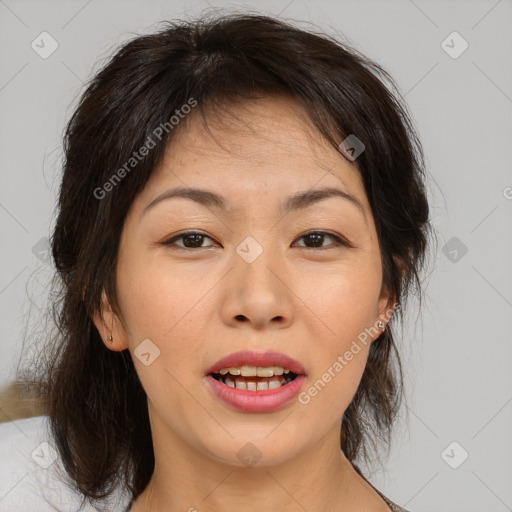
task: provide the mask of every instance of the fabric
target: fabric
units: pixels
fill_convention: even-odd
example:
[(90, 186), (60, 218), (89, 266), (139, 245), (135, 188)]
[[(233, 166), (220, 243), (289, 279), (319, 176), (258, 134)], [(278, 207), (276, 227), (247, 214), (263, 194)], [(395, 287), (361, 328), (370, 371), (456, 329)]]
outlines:
[[(86, 504), (80, 509), (82, 502), (81, 496), (73, 487), (63, 468), (50, 436), (46, 415), (0, 424), (0, 512), (123, 512), (128, 510), (132, 500), (118, 489), (109, 499), (93, 505)], [(356, 470), (383, 499), (393, 512), (408, 512), (392, 502), (372, 485), (353, 463)]]
[(129, 501), (122, 493), (116, 493), (110, 498), (94, 506), (86, 504), (80, 509), (82, 503), (81, 494), (73, 490), (73, 486), (64, 471), (60, 459), (52, 445), (53, 441), (49, 435), (47, 417), (41, 416), (0, 424), (0, 512), (120, 512), (125, 510)]
[(358, 474), (377, 492), (390, 508), (392, 512), (408, 512), (408, 511), (398, 505), (394, 503), (375, 487), (373, 485), (364, 475), (359, 468), (355, 463), (352, 463), (352, 465)]
[(408, 512), (408, 511), (398, 505), (394, 503), (381, 492), (376, 488), (363, 476), (363, 477), (368, 484), (377, 492), (390, 508), (392, 512)]

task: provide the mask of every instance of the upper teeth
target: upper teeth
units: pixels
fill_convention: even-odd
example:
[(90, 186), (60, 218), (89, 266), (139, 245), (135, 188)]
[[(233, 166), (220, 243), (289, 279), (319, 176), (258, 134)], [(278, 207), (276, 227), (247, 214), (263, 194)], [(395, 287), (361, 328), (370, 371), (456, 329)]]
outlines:
[(219, 373), (222, 375), (226, 375), (228, 372), (232, 375), (240, 375), (246, 377), (252, 377), (256, 376), (261, 377), (271, 377), (277, 375), (289, 374), (290, 370), (275, 366), (265, 367), (257, 367), (244, 365), (240, 367), (233, 367), (225, 368), (221, 369)]

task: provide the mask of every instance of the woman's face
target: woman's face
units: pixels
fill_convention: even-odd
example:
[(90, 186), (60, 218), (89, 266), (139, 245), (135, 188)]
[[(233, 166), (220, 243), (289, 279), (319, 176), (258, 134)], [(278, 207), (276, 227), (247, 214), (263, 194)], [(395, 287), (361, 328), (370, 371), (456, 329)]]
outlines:
[[(263, 466), (286, 461), (314, 446), (331, 431), (339, 432), (341, 417), (354, 396), (364, 369), (370, 344), (380, 334), (375, 327), (378, 320), (387, 318), (388, 298), (381, 294), (382, 270), (376, 230), (361, 178), (355, 167), (308, 126), (299, 107), (289, 100), (275, 98), (249, 102), (233, 108), (234, 116), (226, 113), (209, 118), (210, 136), (197, 115), (186, 118), (166, 152), (165, 158), (133, 203), (122, 232), (117, 269), (118, 295), (121, 321), (113, 319), (114, 350), (130, 349), (139, 377), (148, 397), (154, 441), (197, 452), (214, 460), (241, 466), (252, 449)], [(254, 353), (279, 352), (303, 365), (302, 374), (286, 393), (281, 389), (263, 391), (255, 382), (281, 382), (282, 376), (253, 378), (230, 376), (235, 389), (207, 374), (216, 362), (235, 352), (246, 350)], [(177, 187), (204, 190), (203, 201), (169, 195)], [(328, 187), (353, 197), (313, 195)], [(260, 390), (237, 390), (237, 386), (255, 386)], [(255, 366), (272, 366), (272, 358)], [(275, 359), (285, 370), (288, 363)], [(294, 196), (310, 193), (300, 201)]]

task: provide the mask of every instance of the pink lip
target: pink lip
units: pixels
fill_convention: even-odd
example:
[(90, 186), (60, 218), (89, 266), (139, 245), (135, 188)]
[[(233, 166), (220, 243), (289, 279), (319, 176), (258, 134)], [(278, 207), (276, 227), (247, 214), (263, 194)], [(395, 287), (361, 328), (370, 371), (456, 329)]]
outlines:
[(206, 374), (217, 373), (224, 368), (235, 367), (244, 365), (260, 367), (277, 366), (287, 369), (298, 375), (307, 375), (304, 367), (298, 362), (282, 353), (271, 351), (261, 353), (245, 350), (233, 353), (221, 359), (212, 365), (206, 372)]
[[(207, 370), (206, 380), (209, 387), (214, 394), (225, 403), (238, 410), (245, 412), (269, 412), (279, 409), (294, 399), (299, 392), (306, 378), (306, 373), (304, 368), (301, 364), (284, 354), (271, 351), (260, 353), (249, 351), (239, 351), (219, 360)], [(237, 367), (244, 365), (260, 367), (278, 366), (288, 369), (298, 375), (293, 381), (276, 389), (257, 391), (251, 391), (232, 388), (213, 378), (211, 373), (219, 373), (222, 368)]]
[(255, 391), (241, 390), (236, 388), (232, 388), (208, 375), (206, 378), (208, 384), (215, 395), (227, 404), (238, 410), (245, 412), (271, 412), (281, 408), (295, 398), (299, 392), (306, 377), (302, 375), (297, 376), (293, 381), (276, 389), (269, 390)]

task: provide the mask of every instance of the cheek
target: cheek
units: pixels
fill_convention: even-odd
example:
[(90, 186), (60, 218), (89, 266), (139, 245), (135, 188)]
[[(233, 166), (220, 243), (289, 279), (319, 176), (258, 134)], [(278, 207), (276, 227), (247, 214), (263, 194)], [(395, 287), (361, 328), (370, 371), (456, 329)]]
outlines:
[(365, 268), (354, 266), (329, 275), (323, 275), (318, 273), (307, 281), (302, 278), (302, 295), (308, 297), (306, 303), (312, 314), (313, 323), (317, 326), (314, 337), (316, 350), (312, 362), (309, 383), (299, 400), (305, 407), (304, 413), (313, 421), (315, 416), (320, 414), (333, 419), (341, 416), (352, 400), (356, 392), (365, 368), (372, 336), (364, 331), (374, 325), (377, 318), (381, 278), (380, 273), (373, 266)]
[[(188, 388), (201, 385), (202, 372), (205, 367), (202, 358), (207, 356), (204, 346), (210, 346), (212, 340), (208, 340), (208, 327), (211, 323), (212, 311), (212, 295), (207, 293), (215, 284), (216, 279), (212, 276), (200, 275), (200, 273), (171, 266), (162, 258), (144, 256), (139, 258), (135, 257), (120, 258), (118, 266), (118, 287), (119, 303), (123, 316), (127, 341), (140, 379), (149, 396), (157, 400), (162, 393), (174, 402), (174, 407), (180, 408), (179, 403), (182, 399), (182, 386)], [(137, 357), (138, 348), (143, 340), (150, 340), (157, 348), (158, 358), (149, 366), (143, 365)]]
[[(203, 382), (197, 378), (204, 365), (198, 363), (204, 341), (209, 318), (208, 305), (205, 295), (206, 291), (213, 286), (192, 273), (167, 268), (161, 263), (148, 259), (126, 258), (118, 263), (118, 287), (119, 303), (123, 316), (127, 341), (138, 376), (150, 400), (160, 412), (172, 411), (176, 418), (195, 417), (202, 418), (203, 410), (191, 407), (190, 392), (195, 396)], [(147, 365), (136, 355), (141, 352), (138, 348), (144, 340), (150, 340), (156, 347), (149, 345), (151, 363)], [(168, 418), (169, 424), (175, 424), (175, 419)], [(158, 356), (153, 359), (153, 351)]]
[(153, 258), (146, 256), (121, 259), (118, 266), (118, 282), (119, 300), (131, 342), (137, 342), (138, 337), (154, 339), (157, 344), (174, 345), (173, 340), (180, 340), (180, 345), (198, 340), (197, 334), (207, 324), (208, 316), (205, 310), (207, 302), (204, 297), (211, 286), (205, 277), (187, 269), (168, 266), (162, 258)]
[(303, 274), (295, 280), (297, 288), (297, 295), (303, 299), (309, 310), (312, 317), (318, 321), (318, 326), (323, 335), (318, 338), (328, 341), (328, 346), (332, 346), (338, 350), (344, 350), (344, 346), (359, 335), (366, 328), (374, 324), (378, 314), (378, 303), (381, 285), (381, 276), (379, 270), (372, 266), (361, 267), (354, 265), (340, 268), (336, 272), (318, 273)]
[(338, 344), (334, 344), (323, 352), (322, 361), (318, 361), (315, 365), (314, 371), (310, 373), (307, 385), (298, 397), (299, 402), (303, 407), (302, 417), (313, 424), (318, 423), (319, 417), (331, 424), (341, 418), (356, 394), (367, 361), (369, 345), (346, 343), (342, 339)]

